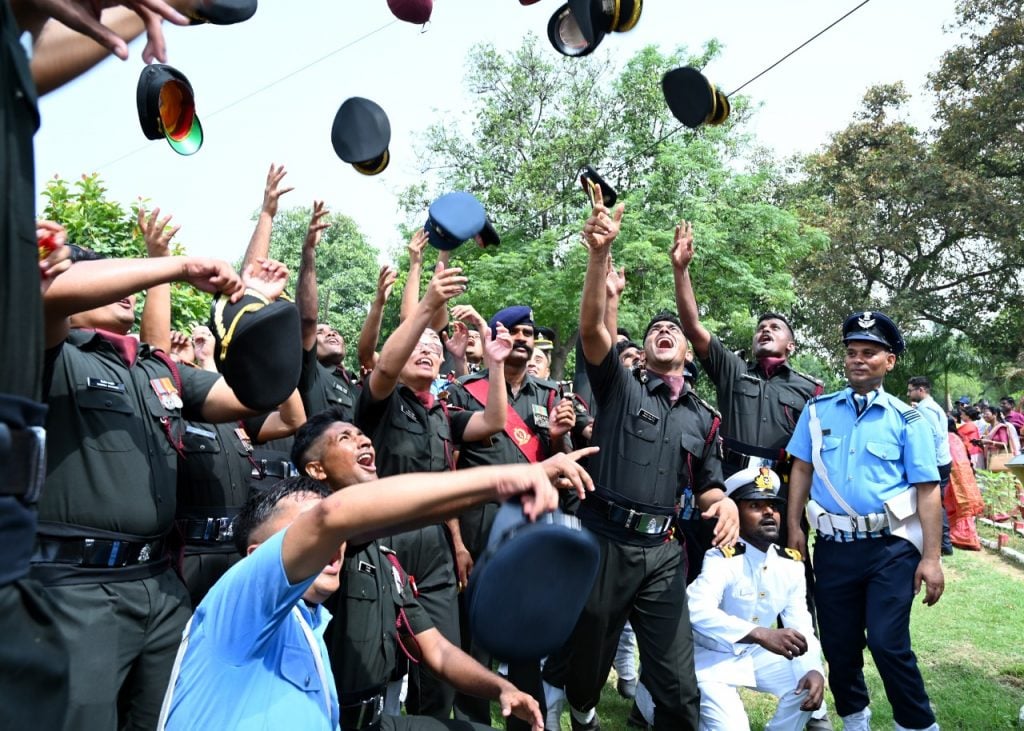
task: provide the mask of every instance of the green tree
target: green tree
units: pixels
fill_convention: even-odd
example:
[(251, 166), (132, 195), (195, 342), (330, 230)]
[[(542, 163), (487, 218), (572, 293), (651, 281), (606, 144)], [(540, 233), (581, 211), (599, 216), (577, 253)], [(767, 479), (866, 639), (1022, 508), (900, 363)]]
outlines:
[[(341, 214), (333, 213), (328, 215), (331, 226), (324, 231), (317, 249), (316, 264), (319, 300), (319, 320), (335, 327), (346, 340), (347, 350), (346, 362), (351, 368), (355, 363), (355, 346), (367, 312), (376, 290), (377, 275), (379, 270), (377, 251), (366, 240), (352, 219)], [(269, 256), (286, 264), (290, 270), (289, 292), (295, 293), (302, 245), (311, 215), (311, 208), (307, 206), (280, 210), (274, 219)]]
[[(900, 83), (870, 88), (853, 124), (835, 135), (827, 148), (803, 161), (806, 178), (791, 191), (796, 195), (803, 219), (830, 232), (829, 244), (798, 263), (796, 271), (801, 300), (801, 321), (825, 343), (835, 340), (836, 325), (852, 310), (885, 309), (908, 334), (927, 333), (931, 323), (977, 337), (985, 321), (1002, 306), (1003, 297), (1020, 296), (1020, 285), (1008, 282), (1020, 266), (1019, 242), (997, 241), (985, 235), (994, 220), (1008, 215), (1011, 204), (988, 180), (945, 159), (926, 135), (899, 118), (908, 97)], [(1007, 282), (1007, 287), (986, 297), (992, 282)]]
[(595, 165), (618, 190), (627, 207), (623, 229), (613, 253), (617, 265), (626, 267), (628, 283), (620, 312), (620, 323), (638, 332), (657, 309), (674, 307), (669, 251), (675, 222), (684, 217), (698, 222), (703, 303), (716, 323), (751, 331), (750, 315), (762, 308), (788, 308), (794, 301), (788, 264), (822, 243), (821, 234), (802, 226), (795, 216), (773, 204), (779, 174), (741, 129), (751, 110), (745, 98), (733, 98), (734, 114), (727, 125), (679, 134), (681, 128), (668, 113), (659, 83), (666, 70), (685, 64), (703, 66), (718, 50), (713, 41), (698, 55), (645, 48), (619, 68), (607, 54), (578, 59), (554, 59), (529, 35), (519, 48), (504, 56), (485, 44), (470, 51), (466, 83), (475, 101), (468, 131), (446, 122), (426, 130), (423, 154), (434, 185), (416, 185), (403, 197), (407, 211), (419, 213), (430, 188), (440, 192), (465, 189), (480, 197), (503, 237), (496, 250), (464, 246), (453, 253), (453, 263), (465, 266), (471, 283), (466, 297), (486, 315), (512, 303), (532, 303), (537, 323), (549, 326), (558, 334), (552, 369), (557, 377), (576, 339), (579, 296), (586, 260), (578, 235), (589, 208), (576, 176), (585, 164)]
[[(83, 176), (72, 183), (58, 177), (49, 180), (43, 192), (46, 203), (41, 217), (60, 223), (66, 229), (68, 242), (79, 245), (111, 258), (145, 257), (147, 253), (143, 236), (136, 223), (140, 206), (147, 206), (148, 201), (140, 199), (133, 202), (128, 210), (107, 196), (107, 189), (97, 173)], [(208, 321), (211, 296), (187, 284), (176, 282), (171, 284), (172, 328), (188, 332), (195, 323)], [(176, 237), (171, 244), (173, 255), (186, 255), (186, 247)], [(144, 302), (144, 296), (137, 302), (137, 320)]]

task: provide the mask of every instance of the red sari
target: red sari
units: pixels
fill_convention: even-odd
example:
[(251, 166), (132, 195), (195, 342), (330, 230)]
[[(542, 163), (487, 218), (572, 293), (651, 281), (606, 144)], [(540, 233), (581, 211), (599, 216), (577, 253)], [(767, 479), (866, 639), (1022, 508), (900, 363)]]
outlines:
[(951, 543), (958, 548), (969, 550), (981, 550), (981, 545), (975, 528), (975, 516), (982, 514), (985, 507), (964, 442), (958, 435), (950, 433), (949, 436), (950, 450), (952, 458), (950, 480), (945, 496), (944, 505), (949, 519)]

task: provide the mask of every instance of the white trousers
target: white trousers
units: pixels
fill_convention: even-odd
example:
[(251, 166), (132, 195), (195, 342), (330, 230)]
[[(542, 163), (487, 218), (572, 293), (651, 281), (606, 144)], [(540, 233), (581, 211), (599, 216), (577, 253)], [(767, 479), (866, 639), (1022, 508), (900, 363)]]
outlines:
[[(776, 713), (766, 726), (764, 731), (803, 731), (813, 712), (800, 710), (800, 706), (806, 698), (807, 691), (796, 694), (791, 662), (779, 655), (760, 649), (752, 653), (755, 666), (755, 690), (775, 695), (779, 700)], [(722, 682), (698, 682), (701, 695), (700, 731), (749, 731), (749, 722), (737, 686)]]

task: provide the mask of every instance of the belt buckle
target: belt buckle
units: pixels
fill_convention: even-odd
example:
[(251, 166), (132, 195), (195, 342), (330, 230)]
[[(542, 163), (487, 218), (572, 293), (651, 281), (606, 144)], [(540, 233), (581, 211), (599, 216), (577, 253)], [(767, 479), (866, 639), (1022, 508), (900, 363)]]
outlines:
[(630, 508), (627, 515), (626, 519), (624, 523), (624, 527), (631, 530), (635, 528), (634, 519), (638, 514), (634, 509)]
[(773, 470), (776, 461), (761, 457), (746, 455), (745, 464), (745, 468), (758, 467), (766, 467)]
[(229, 517), (222, 517), (215, 519), (215, 521), (217, 528), (216, 536), (215, 540), (226, 542), (233, 539), (233, 520)]
[(637, 530), (647, 535), (656, 535), (664, 532), (670, 516), (661, 516), (644, 514), (646, 521), (645, 525)]

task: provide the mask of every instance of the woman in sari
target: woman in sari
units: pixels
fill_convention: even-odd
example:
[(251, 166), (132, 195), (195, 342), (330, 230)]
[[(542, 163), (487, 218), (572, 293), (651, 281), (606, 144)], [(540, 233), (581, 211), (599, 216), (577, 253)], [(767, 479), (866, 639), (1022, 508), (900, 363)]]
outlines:
[(982, 411), (982, 417), (989, 427), (981, 442), (985, 449), (986, 455), (986, 466), (991, 470), (993, 466), (992, 460), (994, 456), (1008, 453), (1013, 456), (1020, 452), (1019, 438), (1014, 428), (1006, 420), (999, 406), (985, 406)]
[(984, 450), (980, 443), (981, 435), (976, 422), (981, 416), (976, 407), (961, 405), (958, 414), (958, 422), (955, 429), (963, 442), (971, 463), (975, 469), (984, 468)]
[(950, 526), (950, 538), (954, 547), (966, 550), (980, 550), (981, 547), (975, 527), (975, 517), (983, 512), (984, 504), (964, 442), (959, 433), (955, 421), (951, 418), (948, 423), (950, 451), (952, 459), (949, 485), (945, 493), (944, 503)]

